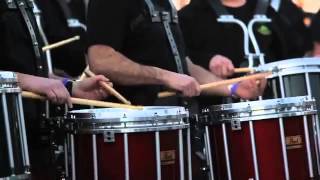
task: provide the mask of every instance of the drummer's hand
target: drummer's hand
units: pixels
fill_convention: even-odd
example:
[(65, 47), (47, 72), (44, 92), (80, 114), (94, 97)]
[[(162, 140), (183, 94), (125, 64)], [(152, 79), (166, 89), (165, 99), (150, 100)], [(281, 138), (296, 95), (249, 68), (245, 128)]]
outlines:
[(198, 82), (192, 77), (184, 74), (174, 73), (175, 72), (171, 72), (167, 74), (165, 78), (165, 83), (168, 87), (178, 91), (182, 93), (184, 97), (185, 96), (188, 97), (199, 96), (200, 94), (200, 86)]
[(220, 55), (216, 55), (210, 60), (209, 64), (209, 68), (211, 72), (219, 77), (224, 78), (226, 78), (233, 75), (234, 73), (234, 66), (231, 60), (224, 56)]
[(46, 96), (50, 101), (56, 104), (68, 104), (69, 107), (72, 107), (72, 105), (69, 92), (68, 91), (60, 80), (51, 79), (45, 78), (37, 77), (32, 80), (28, 83), (32, 83), (33, 89), (32, 91)]
[(84, 80), (75, 82), (72, 89), (72, 96), (82, 98), (89, 99), (100, 100), (106, 98), (108, 95), (106, 91), (99, 85), (100, 80), (101, 81), (105, 82), (111, 86), (112, 86), (112, 83), (105, 77), (101, 75), (97, 75), (97, 76), (85, 79)]
[(258, 97), (259, 96), (263, 95), (264, 90), (266, 86), (266, 79), (262, 78), (264, 79), (256, 79), (248, 80), (240, 82), (238, 87), (235, 93), (236, 95), (237, 96), (243, 99), (254, 99)]

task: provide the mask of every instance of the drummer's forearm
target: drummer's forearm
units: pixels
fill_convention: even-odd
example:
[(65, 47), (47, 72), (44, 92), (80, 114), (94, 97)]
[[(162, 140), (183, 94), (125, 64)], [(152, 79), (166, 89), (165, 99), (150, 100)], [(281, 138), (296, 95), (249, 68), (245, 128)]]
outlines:
[[(190, 75), (196, 79), (199, 83), (200, 84), (206, 84), (222, 80), (222, 79), (216, 76), (200, 66), (193, 63), (192, 62), (190, 59), (187, 59), (187, 62)], [(229, 88), (228, 90), (227, 86), (218, 86), (218, 87), (207, 89), (202, 90), (202, 92), (201, 93), (206, 95), (223, 96), (229, 96)]]
[(147, 84), (160, 85), (164, 84), (164, 78), (168, 72), (166, 70), (151, 66), (142, 65), (135, 62), (129, 59), (109, 46), (101, 45), (94, 45), (89, 48), (89, 61), (90, 69), (96, 74), (102, 74), (109, 78), (112, 81), (118, 84), (127, 85), (138, 85)]

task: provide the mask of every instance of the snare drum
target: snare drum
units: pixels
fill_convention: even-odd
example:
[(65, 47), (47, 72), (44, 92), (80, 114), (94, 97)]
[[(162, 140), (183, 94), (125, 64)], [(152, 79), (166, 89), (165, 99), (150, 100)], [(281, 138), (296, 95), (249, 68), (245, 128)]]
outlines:
[(317, 178), (319, 177), (319, 144), (318, 129), (313, 129), (315, 123), (318, 123), (318, 117), (316, 113), (315, 101), (306, 96), (280, 99), (246, 102), (213, 106), (208, 110), (209, 112), (203, 118), (207, 124), (206, 129), (206, 141), (211, 145), (208, 149), (210, 153), (210, 157), (209, 161), (211, 166), (212, 178), (215, 177), (220, 180), (232, 179), (239, 180), (246, 180), (251, 179), (260, 180), (290, 180), (288, 179), (303, 180)]
[(27, 143), (25, 126), (21, 95), (21, 91), (18, 87), (17, 78), (15, 73), (11, 72), (0, 71), (0, 88), (1, 98), (0, 109), (1, 107), (0, 114), (1, 118), (0, 119), (0, 179), (29, 179), (30, 176), (29, 167), (30, 166), (29, 159)]
[[(69, 112), (66, 117), (65, 124), (67, 132), (67, 153), (66, 168), (72, 170), (67, 172), (72, 179), (100, 179), (125, 180), (159, 179), (170, 180), (179, 179), (184, 180), (191, 176), (190, 151), (190, 135), (188, 117), (188, 113), (183, 107), (158, 107), (147, 107), (142, 110), (132, 110), (115, 108), (101, 109), (79, 110)], [(71, 166), (68, 165), (70, 161)]]

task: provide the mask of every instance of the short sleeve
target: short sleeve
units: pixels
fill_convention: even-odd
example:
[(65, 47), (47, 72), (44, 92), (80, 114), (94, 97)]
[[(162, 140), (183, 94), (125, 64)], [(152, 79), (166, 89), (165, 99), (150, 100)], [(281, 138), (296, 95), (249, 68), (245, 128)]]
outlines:
[(89, 5), (88, 12), (87, 26), (88, 30), (87, 34), (88, 36), (88, 47), (94, 45), (98, 44), (107, 45), (112, 47), (117, 50), (121, 49), (125, 38), (128, 25), (128, 11), (127, 9), (129, 0), (91, 0)]

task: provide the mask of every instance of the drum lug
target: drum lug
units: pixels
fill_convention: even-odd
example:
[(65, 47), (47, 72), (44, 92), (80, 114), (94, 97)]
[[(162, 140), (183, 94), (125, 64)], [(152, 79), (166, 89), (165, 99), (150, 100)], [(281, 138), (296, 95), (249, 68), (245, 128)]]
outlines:
[(115, 142), (115, 133), (113, 132), (104, 132), (103, 135), (105, 144), (106, 143), (110, 143)]
[(240, 119), (233, 119), (235, 120), (231, 120), (231, 129), (234, 130), (241, 130), (242, 128), (241, 127), (241, 123)]

